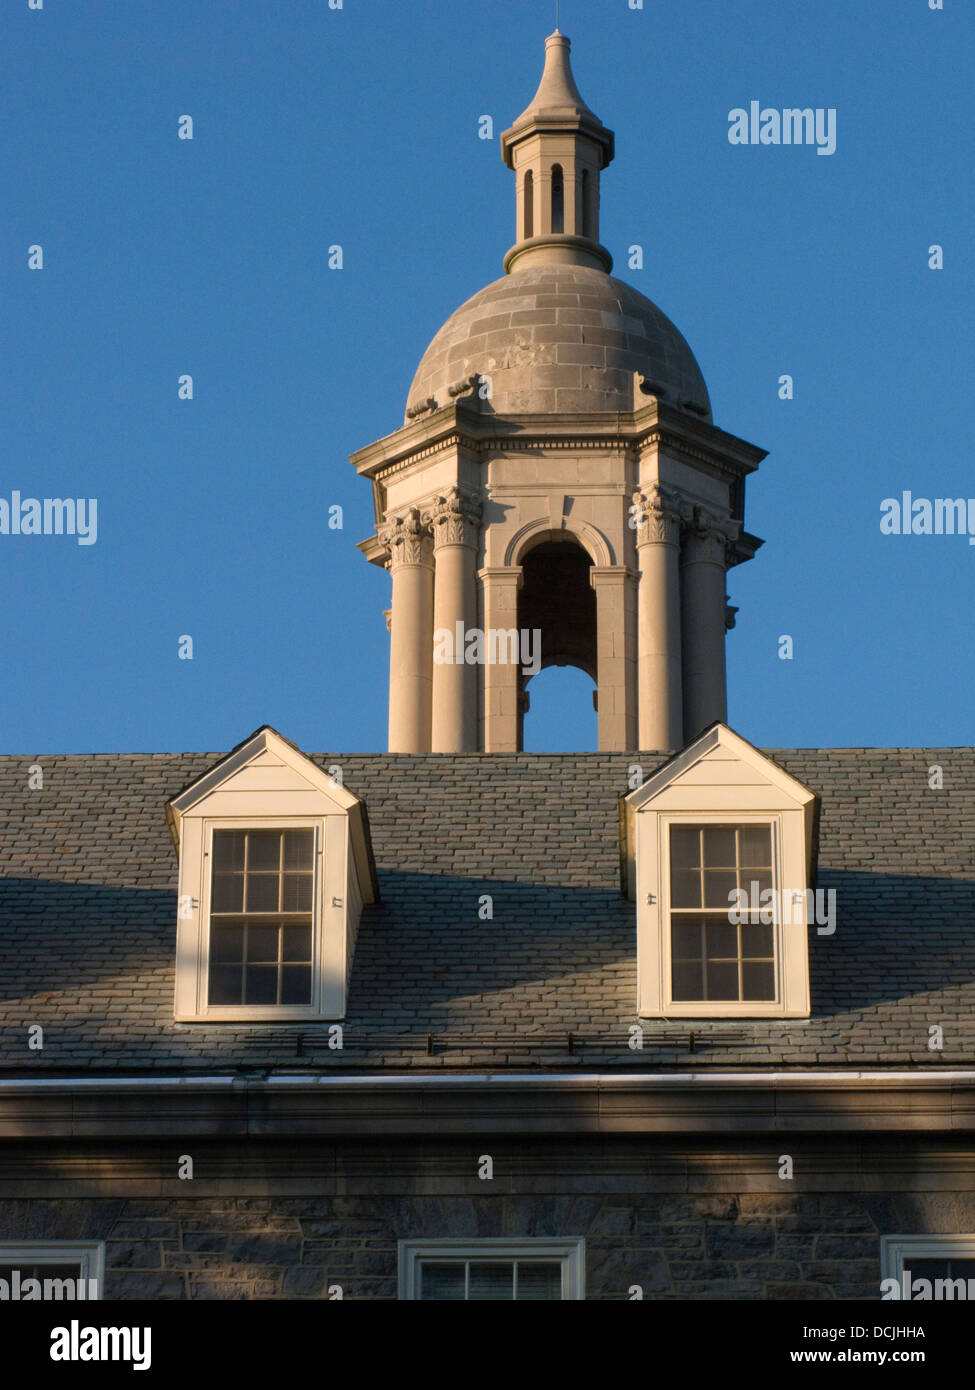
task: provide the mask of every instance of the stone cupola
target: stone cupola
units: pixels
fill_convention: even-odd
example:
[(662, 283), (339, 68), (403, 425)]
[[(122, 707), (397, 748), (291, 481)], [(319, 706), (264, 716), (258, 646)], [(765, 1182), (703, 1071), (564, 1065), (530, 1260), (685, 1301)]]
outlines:
[[(643, 294), (611, 275), (612, 259), (599, 242), (600, 175), (614, 156), (613, 136), (581, 98), (569, 65), (569, 40), (558, 31), (547, 40), (543, 77), (531, 105), (501, 137), (501, 154), (516, 176), (518, 238), (504, 258), (505, 274), (462, 305), (433, 338), (414, 375), (402, 428), (353, 455), (355, 468), (372, 483), (377, 531), (360, 546), (367, 559), (392, 573), (389, 748), (393, 752), (507, 752), (520, 750), (532, 676), (547, 665), (577, 665), (595, 680), (600, 750), (675, 750), (715, 720), (726, 720), (724, 635), (732, 620), (726, 594), (727, 569), (751, 558), (761, 541), (744, 530), (745, 481), (765, 452), (715, 427), (705, 380), (687, 342), (669, 318)], [(538, 663), (524, 661), (537, 636)]]

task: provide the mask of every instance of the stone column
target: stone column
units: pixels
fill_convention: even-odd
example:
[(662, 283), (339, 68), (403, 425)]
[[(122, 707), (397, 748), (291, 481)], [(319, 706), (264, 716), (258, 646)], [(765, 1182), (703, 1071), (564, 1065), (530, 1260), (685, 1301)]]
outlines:
[(680, 570), (679, 565), (682, 504), (677, 494), (653, 484), (646, 493), (638, 491), (633, 494), (637, 531), (637, 546), (640, 572), (639, 589), (639, 737), (638, 748), (646, 750), (671, 751), (683, 746)]
[[(507, 663), (486, 663), (483, 667), (483, 716), (481, 752), (519, 752), (519, 669), (516, 664)], [(522, 566), (483, 568), (479, 573), (482, 589), (483, 628), (487, 637), (492, 629), (518, 630), (518, 593), (523, 581)]]
[(433, 642), (433, 558), (431, 537), (416, 508), (410, 508), (402, 514), (389, 518), (376, 534), (389, 551), (389, 567), (392, 577), (392, 601), (390, 626), (389, 752), (428, 753), (431, 748), (432, 660)]
[(599, 751), (622, 751), (637, 748), (637, 695), (636, 592), (637, 576), (625, 566), (599, 567), (590, 568), (590, 582), (596, 593), (596, 613), (598, 745)]
[(725, 649), (726, 615), (726, 572), (729, 546), (739, 529), (738, 523), (720, 517), (703, 507), (695, 507), (692, 521), (685, 535), (681, 574), (684, 697), (684, 738), (689, 741), (713, 722), (727, 719)]
[[(481, 506), (479, 496), (456, 488), (437, 498), (427, 517), (432, 530), (435, 561), (434, 590), (434, 657), (432, 677), (432, 752), (460, 753), (477, 751), (477, 666), (464, 662), (466, 633), (477, 626), (476, 564)], [(450, 633), (450, 641), (442, 645), (453, 659), (449, 661), (437, 659), (438, 641), (442, 633)]]

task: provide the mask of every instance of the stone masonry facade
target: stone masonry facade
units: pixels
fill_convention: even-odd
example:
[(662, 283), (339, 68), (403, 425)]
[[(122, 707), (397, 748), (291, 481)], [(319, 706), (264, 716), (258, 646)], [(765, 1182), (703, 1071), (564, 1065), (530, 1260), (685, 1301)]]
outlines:
[(409, 1237), (584, 1236), (586, 1243), (586, 1297), (595, 1300), (629, 1300), (636, 1285), (647, 1299), (869, 1300), (879, 1298), (879, 1237), (885, 1233), (971, 1230), (975, 1222), (975, 1194), (736, 1194), (723, 1195), (494, 1197), (368, 1197), (34, 1200), (0, 1202), (0, 1240), (104, 1240), (106, 1244), (106, 1300), (331, 1298), (339, 1285), (342, 1298), (392, 1300), (397, 1298), (397, 1239)]

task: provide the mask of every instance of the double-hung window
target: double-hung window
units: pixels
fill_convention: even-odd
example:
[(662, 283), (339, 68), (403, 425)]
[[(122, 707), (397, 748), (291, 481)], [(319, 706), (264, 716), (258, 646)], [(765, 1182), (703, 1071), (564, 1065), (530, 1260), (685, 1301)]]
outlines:
[(713, 1019), (809, 1016), (808, 946), (817, 810), (816, 794), (725, 726), (717, 723), (653, 773), (622, 801), (624, 889), (637, 906), (638, 1015), (669, 1019)]

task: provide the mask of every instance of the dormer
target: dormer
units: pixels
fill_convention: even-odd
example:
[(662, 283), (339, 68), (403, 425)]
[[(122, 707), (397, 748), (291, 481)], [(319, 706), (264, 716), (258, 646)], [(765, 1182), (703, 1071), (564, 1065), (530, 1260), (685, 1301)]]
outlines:
[(365, 805), (273, 729), (265, 725), (167, 804), (166, 810), (179, 861), (175, 1018), (182, 1022), (335, 1020), (343, 1017), (361, 907), (378, 899)]
[(815, 794), (721, 722), (711, 726), (622, 801), (623, 858), (626, 893), (637, 902), (639, 1014), (646, 1017), (715, 1019), (809, 1016), (808, 926), (812, 918), (818, 801)]

